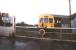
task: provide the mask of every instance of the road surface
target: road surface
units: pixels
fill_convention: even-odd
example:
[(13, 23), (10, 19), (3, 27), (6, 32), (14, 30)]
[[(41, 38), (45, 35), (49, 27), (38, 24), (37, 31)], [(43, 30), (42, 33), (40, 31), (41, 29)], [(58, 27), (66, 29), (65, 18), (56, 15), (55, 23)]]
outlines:
[(9, 39), (2, 37), (4, 38), (0, 38), (0, 50), (76, 50), (76, 43), (68, 42), (56, 41), (44, 40), (40, 40), (36, 39), (38, 40), (34, 39), (30, 39), (24, 38), (23, 40), (23, 38)]

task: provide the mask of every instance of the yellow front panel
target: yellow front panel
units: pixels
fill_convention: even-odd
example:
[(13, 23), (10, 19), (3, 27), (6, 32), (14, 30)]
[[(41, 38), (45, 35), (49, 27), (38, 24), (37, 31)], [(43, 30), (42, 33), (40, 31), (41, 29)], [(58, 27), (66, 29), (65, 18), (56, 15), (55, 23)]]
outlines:
[(39, 23), (39, 27), (44, 27), (45, 29), (45, 27), (49, 28), (54, 27), (54, 23)]
[(39, 22), (38, 26), (41, 27), (45, 27), (49, 28), (54, 27), (54, 22), (50, 23), (49, 20), (49, 18), (54, 19), (54, 18), (55, 17), (50, 14), (45, 14), (40, 16), (39, 15), (39, 19), (44, 18), (42, 19), (47, 18), (48, 18), (48, 22), (46, 24), (43, 20), (43, 22)]

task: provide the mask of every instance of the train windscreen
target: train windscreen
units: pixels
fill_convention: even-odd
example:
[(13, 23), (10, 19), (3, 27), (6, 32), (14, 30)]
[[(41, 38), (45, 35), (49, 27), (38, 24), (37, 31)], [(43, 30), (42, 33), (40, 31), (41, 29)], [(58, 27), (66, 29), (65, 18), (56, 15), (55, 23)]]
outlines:
[(47, 23), (48, 23), (48, 18), (44, 18), (44, 22)]

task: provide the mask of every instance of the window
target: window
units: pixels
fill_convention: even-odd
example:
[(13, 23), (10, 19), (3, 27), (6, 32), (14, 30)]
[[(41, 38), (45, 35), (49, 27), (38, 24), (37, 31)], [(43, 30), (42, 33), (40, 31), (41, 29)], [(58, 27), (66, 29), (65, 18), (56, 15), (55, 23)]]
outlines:
[(52, 23), (53, 21), (53, 19), (51, 18), (49, 18), (49, 22)]
[(43, 22), (43, 18), (40, 18), (40, 22)]
[(47, 23), (48, 23), (48, 18), (44, 18), (44, 22)]
[(12, 18), (6, 17), (2, 17), (0, 22), (0, 26), (12, 26), (11, 19)]

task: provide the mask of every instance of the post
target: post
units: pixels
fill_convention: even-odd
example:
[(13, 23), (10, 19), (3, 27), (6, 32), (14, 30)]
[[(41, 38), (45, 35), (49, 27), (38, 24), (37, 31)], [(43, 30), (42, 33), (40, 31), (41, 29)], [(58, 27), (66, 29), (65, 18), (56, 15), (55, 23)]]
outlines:
[(69, 27), (71, 27), (71, 0), (69, 0), (69, 19), (70, 23), (69, 21)]

